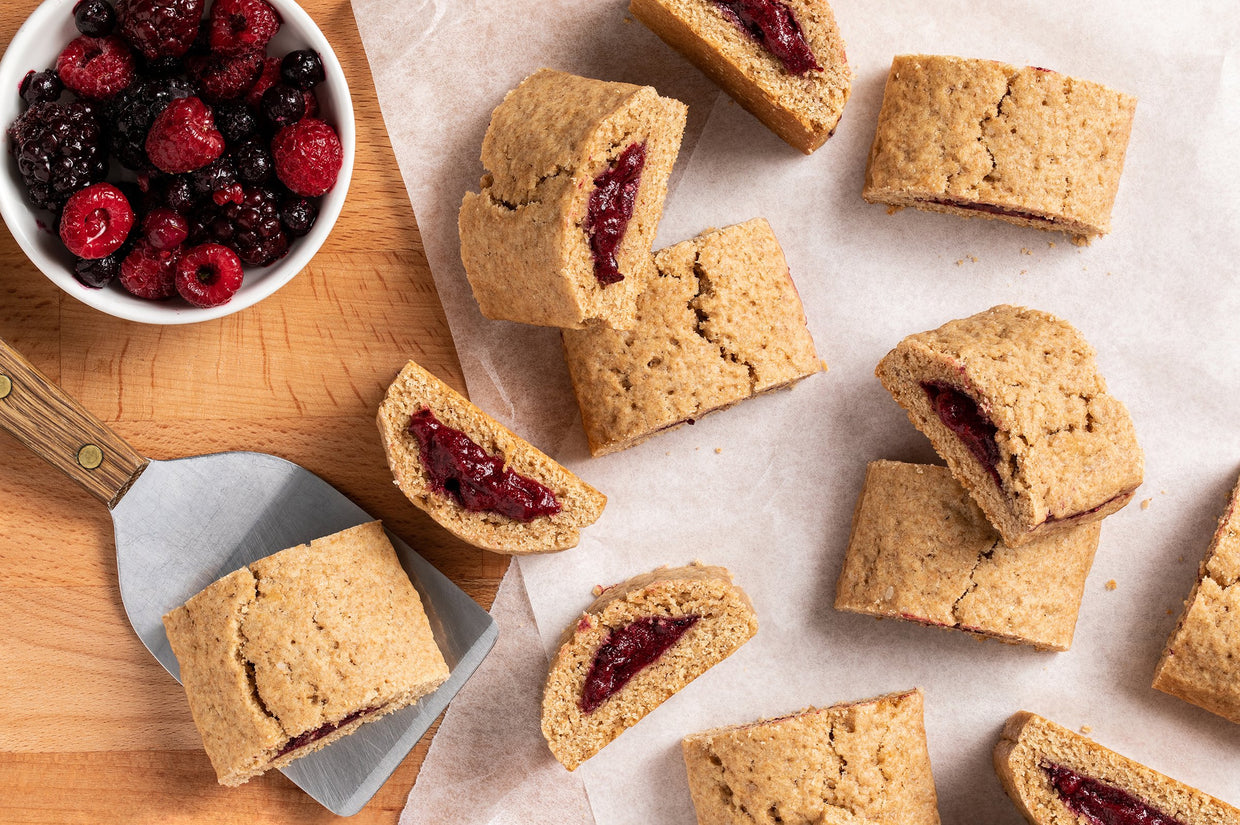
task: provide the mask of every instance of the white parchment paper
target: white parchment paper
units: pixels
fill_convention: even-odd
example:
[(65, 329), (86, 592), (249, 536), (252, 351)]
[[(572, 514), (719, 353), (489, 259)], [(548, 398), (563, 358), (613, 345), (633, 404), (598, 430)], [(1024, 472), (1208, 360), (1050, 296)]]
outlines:
[[(1004, 720), (1017, 709), (1033, 710), (1240, 806), (1240, 727), (1149, 688), (1154, 667), (1240, 466), (1240, 429), (1235, 400), (1240, 387), (1240, 7), (1230, 3), (1030, 2), (832, 2), (857, 76), (837, 135), (810, 158), (787, 147), (627, 14), (623, 0), (427, 2), (353, 0), (385, 116), (474, 401), (609, 495), (607, 511), (575, 550), (519, 562), (545, 649), (590, 599), (590, 587), (695, 558), (729, 567), (756, 604), (762, 628), (755, 639), (657, 710), (579, 769), (598, 823), (685, 823), (694, 821), (678, 741), (688, 732), (911, 687), (925, 688), (927, 732), (944, 823), (1019, 823), (991, 768), (990, 753)], [(690, 104), (691, 119), (656, 246), (672, 244), (706, 229), (765, 215), (781, 240), (828, 373), (605, 458), (589, 459), (555, 331), (481, 319), (461, 268), (455, 218), (463, 194), (483, 172), (477, 155), (491, 110), (526, 74), (544, 65), (600, 78), (647, 83)], [(1130, 407), (1146, 457), (1146, 482), (1132, 505), (1106, 521), (1071, 652), (1055, 654), (976, 641), (964, 634), (836, 612), (834, 588), (866, 462), (879, 458), (935, 462), (933, 451), (872, 376), (875, 364), (902, 337), (1004, 302), (1034, 306), (1068, 319), (1093, 343), (1112, 392)], [(943, 53), (1043, 66), (1113, 86), (1140, 98), (1110, 235), (1080, 249), (1058, 234), (907, 210), (893, 215), (859, 197), (890, 57), (909, 52)], [(468, 760), (468, 741), (431, 752), (436, 759)], [(537, 703), (537, 691), (510, 701)]]

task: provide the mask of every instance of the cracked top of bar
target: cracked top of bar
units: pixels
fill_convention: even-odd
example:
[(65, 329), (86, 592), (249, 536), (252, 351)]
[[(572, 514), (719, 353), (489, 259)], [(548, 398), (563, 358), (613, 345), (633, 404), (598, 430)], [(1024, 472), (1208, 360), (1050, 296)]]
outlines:
[(764, 218), (716, 230), (657, 252), (655, 258), (656, 276), (637, 304), (637, 323), (632, 330), (618, 331), (599, 326), (563, 332), (564, 351), (592, 454), (600, 455), (633, 446), (651, 436), (763, 392), (782, 388), (823, 369), (807, 327), (801, 303), (779, 244)]
[(301, 748), (279, 757), (280, 748), (295, 738), (367, 711), (367, 721), (405, 706), (438, 687), (448, 677), (448, 668), (438, 648), (419, 597), (378, 521), (372, 522), (273, 554), (216, 581), (163, 618), (169, 640), (178, 660), (190, 708), (221, 784), (237, 785), (266, 770), (281, 766), (353, 730), (358, 725), (349, 723)]
[(930, 55), (899, 55), (893, 59), (867, 167), (863, 197), (870, 202), (995, 219), (1068, 233), (1079, 243), (1108, 232), (1137, 100), (1105, 86), (1037, 67), (1021, 68), (994, 61)]
[[(1092, 348), (1077, 329), (1050, 314), (1018, 306), (1001, 305), (929, 331), (909, 335), (881, 360), (875, 374), (921, 431), (1010, 546), (1017, 546), (1040, 536), (1087, 521), (1097, 521), (1123, 508), (1143, 480), (1143, 457), (1127, 408), (1107, 390)], [(949, 387), (974, 404), (981, 419), (994, 426), (995, 466), (985, 466), (937, 412), (927, 387)]]
[(1240, 725), (1240, 482), (1236, 483), (1220, 519), (1206, 556), (1200, 567), (1199, 579), (1188, 599), (1175, 630), (1166, 643), (1153, 682), (1155, 688), (1180, 698)]
[[(682, 102), (659, 96), (653, 87), (602, 81), (542, 68), (524, 80), (494, 110), (482, 144), (481, 159), (486, 171), (478, 192), (465, 194), (459, 217), (462, 262), (481, 311), (488, 318), (564, 328), (579, 328), (593, 320), (619, 329), (631, 325), (636, 299), (650, 277), (650, 251), (662, 210), (672, 166), (679, 150), (688, 108)], [(645, 149), (633, 210), (614, 253), (622, 280), (604, 286), (596, 277), (588, 223), (589, 201), (598, 180), (631, 146), (644, 144)]]
[(1071, 645), (1083, 590), (1098, 543), (1100, 525), (1094, 522), (1042, 538), (1015, 550), (1003, 544), (1001, 538), (946, 467), (879, 460), (868, 464), (864, 485), (855, 510), (847, 552), (837, 586), (836, 609), (882, 617), (898, 618), (1052, 650), (1068, 650)]
[(832, 825), (938, 825), (940, 820), (924, 725), (922, 691), (915, 690), (824, 708), (808, 708), (787, 716), (704, 731), (684, 737), (682, 750), (699, 825), (752, 825), (756, 823), (810, 823)]

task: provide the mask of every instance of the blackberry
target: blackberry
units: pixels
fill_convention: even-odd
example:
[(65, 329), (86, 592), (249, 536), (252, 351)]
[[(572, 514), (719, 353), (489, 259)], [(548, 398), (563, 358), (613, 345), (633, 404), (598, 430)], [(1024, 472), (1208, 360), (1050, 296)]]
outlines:
[(112, 5), (104, 0), (79, 0), (73, 10), (76, 27), (82, 34), (93, 37), (104, 37), (112, 33), (116, 22), (116, 12)]
[(280, 71), (280, 75), (283, 82), (298, 89), (306, 90), (311, 89), (325, 79), (325, 72), (320, 55), (312, 49), (303, 49), (290, 52), (282, 59)]
[(220, 208), (215, 217), (206, 227), (209, 239), (232, 248), (245, 264), (253, 266), (267, 266), (285, 255), (288, 249), (288, 237), (283, 229), (279, 216), (279, 198), (274, 190), (264, 187), (246, 188), (241, 203), (229, 203)]
[(120, 34), (140, 53), (148, 60), (166, 56), (180, 57), (189, 49), (198, 34), (203, 15), (204, 0), (119, 0), (116, 10)]
[(216, 193), (228, 190), (237, 184), (237, 171), (231, 159), (226, 156), (222, 156), (189, 174), (189, 179), (195, 196), (200, 199), (212, 198)]
[(107, 171), (107, 155), (103, 143), (103, 132), (93, 107), (78, 102), (63, 104), (55, 102), (40, 102), (30, 107), (8, 128), (10, 146), (33, 206), (58, 212), (70, 195), (89, 185), (103, 180)]
[(108, 106), (109, 138), (112, 152), (122, 165), (136, 171), (149, 171), (154, 169), (145, 149), (147, 135), (156, 117), (175, 99), (192, 96), (195, 90), (191, 81), (175, 77), (160, 78), (156, 77), (140, 81), (123, 90)]
[(102, 258), (90, 259), (77, 258), (74, 263), (74, 276), (79, 282), (88, 287), (98, 289), (103, 288), (115, 278), (120, 272), (121, 263), (128, 252), (129, 248), (127, 244), (116, 252)]
[(262, 183), (271, 177), (274, 170), (274, 161), (269, 148), (265, 142), (256, 138), (247, 141), (239, 146), (233, 153), (233, 157), (239, 180), (243, 183), (251, 185)]
[(196, 199), (193, 187), (188, 175), (180, 175), (170, 179), (163, 193), (163, 203), (173, 210), (184, 215), (190, 215), (194, 210)]
[(240, 101), (219, 104), (215, 107), (214, 114), (216, 127), (224, 137), (229, 146), (234, 146), (245, 141), (257, 132), (258, 124), (255, 115), (245, 103)]
[(32, 70), (26, 74), (19, 86), (19, 94), (28, 105), (32, 105), (36, 103), (56, 101), (59, 97), (64, 87), (55, 69), (48, 69), (37, 73)]
[(279, 212), (281, 221), (291, 236), (298, 237), (306, 235), (313, 226), (317, 218), (319, 210), (318, 199), (295, 195), (290, 193), (282, 199)]

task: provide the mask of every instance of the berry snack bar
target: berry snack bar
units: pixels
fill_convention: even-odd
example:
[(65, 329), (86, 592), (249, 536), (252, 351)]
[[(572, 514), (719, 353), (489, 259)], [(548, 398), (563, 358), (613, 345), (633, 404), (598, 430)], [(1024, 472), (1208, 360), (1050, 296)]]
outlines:
[(591, 453), (596, 456), (628, 448), (652, 436), (764, 392), (783, 388), (824, 369), (806, 325), (803, 308), (777, 240), (764, 218), (709, 232), (656, 253), (656, 276), (638, 301), (636, 325), (626, 332), (597, 327), (562, 332), (564, 350)]
[(1019, 68), (994, 61), (923, 55), (903, 55), (893, 58), (867, 166), (863, 196), (867, 202), (990, 219), (1068, 233), (1077, 244), (1108, 233), (1137, 99), (1098, 84), (1036, 67)]
[(963, 630), (981, 636), (1063, 652), (1070, 648), (1084, 587), (1097, 548), (1100, 526), (1096, 521), (1045, 536), (1015, 550), (1008, 547), (946, 467), (876, 460), (868, 465), (864, 487), (855, 511), (848, 548), (837, 588), (836, 609)]
[(459, 214), (462, 261), (482, 314), (489, 318), (565, 328), (581, 328), (591, 320), (622, 329), (632, 323), (636, 299), (649, 281), (651, 247), (685, 124), (687, 107), (678, 101), (660, 97), (653, 88), (593, 80), (543, 68), (523, 81), (494, 111), (483, 142), (481, 158), (486, 170), (479, 193), (467, 192)]
[(919, 689), (821, 709), (810, 708), (789, 716), (710, 730), (685, 737), (682, 746), (698, 825), (745, 825), (786, 822), (891, 825), (937, 825), (940, 821), (923, 720), (923, 695)]
[(826, 0), (631, 0), (629, 12), (695, 65), (783, 140), (808, 155), (832, 136), (851, 91), (852, 75), (832, 10)]
[(606, 504), (605, 496), (503, 426), (411, 360), (391, 384), (380, 407), (377, 422), (390, 469), (400, 490), (415, 504), (453, 534), (472, 545), (498, 553), (523, 554), (553, 552), (576, 546), (581, 529), (596, 521)]
[(1236, 723), (1240, 723), (1240, 482), (1231, 495), (1200, 570), (1199, 580), (1189, 598), (1176, 629), (1166, 644), (1156, 672), (1153, 687), (1194, 704)]
[(555, 758), (571, 771), (708, 669), (729, 656), (757, 632), (757, 621), (747, 595), (733, 583), (727, 569), (696, 564), (678, 568), (659, 568), (603, 590), (585, 612), (566, 629), (558, 651), (550, 667), (542, 705), (542, 731)]
[(1034, 714), (1022, 711), (1009, 718), (994, 752), (995, 769), (1004, 788), (1022, 814), (1032, 825), (1078, 825), (1082, 823), (1114, 823), (1118, 825), (1235, 825), (1240, 822), (1240, 810), (1110, 750), (1077, 733)]
[(913, 424), (924, 433), (1009, 546), (1015, 547), (1043, 535), (1106, 517), (1126, 505), (1143, 479), (1143, 458), (1125, 405), (1110, 395), (1096, 365), (1094, 351), (1073, 326), (1044, 312), (1003, 304), (931, 331), (910, 335), (880, 361), (875, 374), (908, 415)]
[(450, 674), (417, 594), (379, 522), (371, 522), (268, 556), (213, 583), (163, 618), (195, 722), (221, 784), (232, 786), (319, 749), (368, 722), (413, 703), (442, 684)]

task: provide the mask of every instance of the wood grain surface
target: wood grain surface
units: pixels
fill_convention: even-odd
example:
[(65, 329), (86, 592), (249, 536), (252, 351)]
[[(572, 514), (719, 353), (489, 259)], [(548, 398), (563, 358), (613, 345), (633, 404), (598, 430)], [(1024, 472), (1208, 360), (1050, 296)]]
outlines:
[[(348, 0), (300, 0), (332, 42), (350, 82), (358, 129), (356, 166), (346, 207), (325, 246), (302, 273), (269, 299), (227, 318), (188, 326), (145, 326), (105, 316), (62, 292), (29, 263), (7, 230), (0, 230), (0, 336), (145, 456), (162, 459), (226, 450), (259, 450), (285, 457), (319, 474), (387, 525), (487, 608), (508, 560), (463, 545), (407, 502), (391, 482), (373, 419), (384, 389), (408, 359), (415, 359), (459, 390), (464, 390), (460, 370), (387, 135)], [(338, 819), (274, 771), (235, 790), (219, 786), (198, 739), (183, 693), (132, 632), (120, 603), (110, 516), (95, 498), (5, 433), (0, 433), (0, 762), (0, 823), (314, 823)], [(352, 823), (395, 823), (430, 742), (427, 736)], [(37, 0), (0, 2), (0, 41), (6, 46)]]

